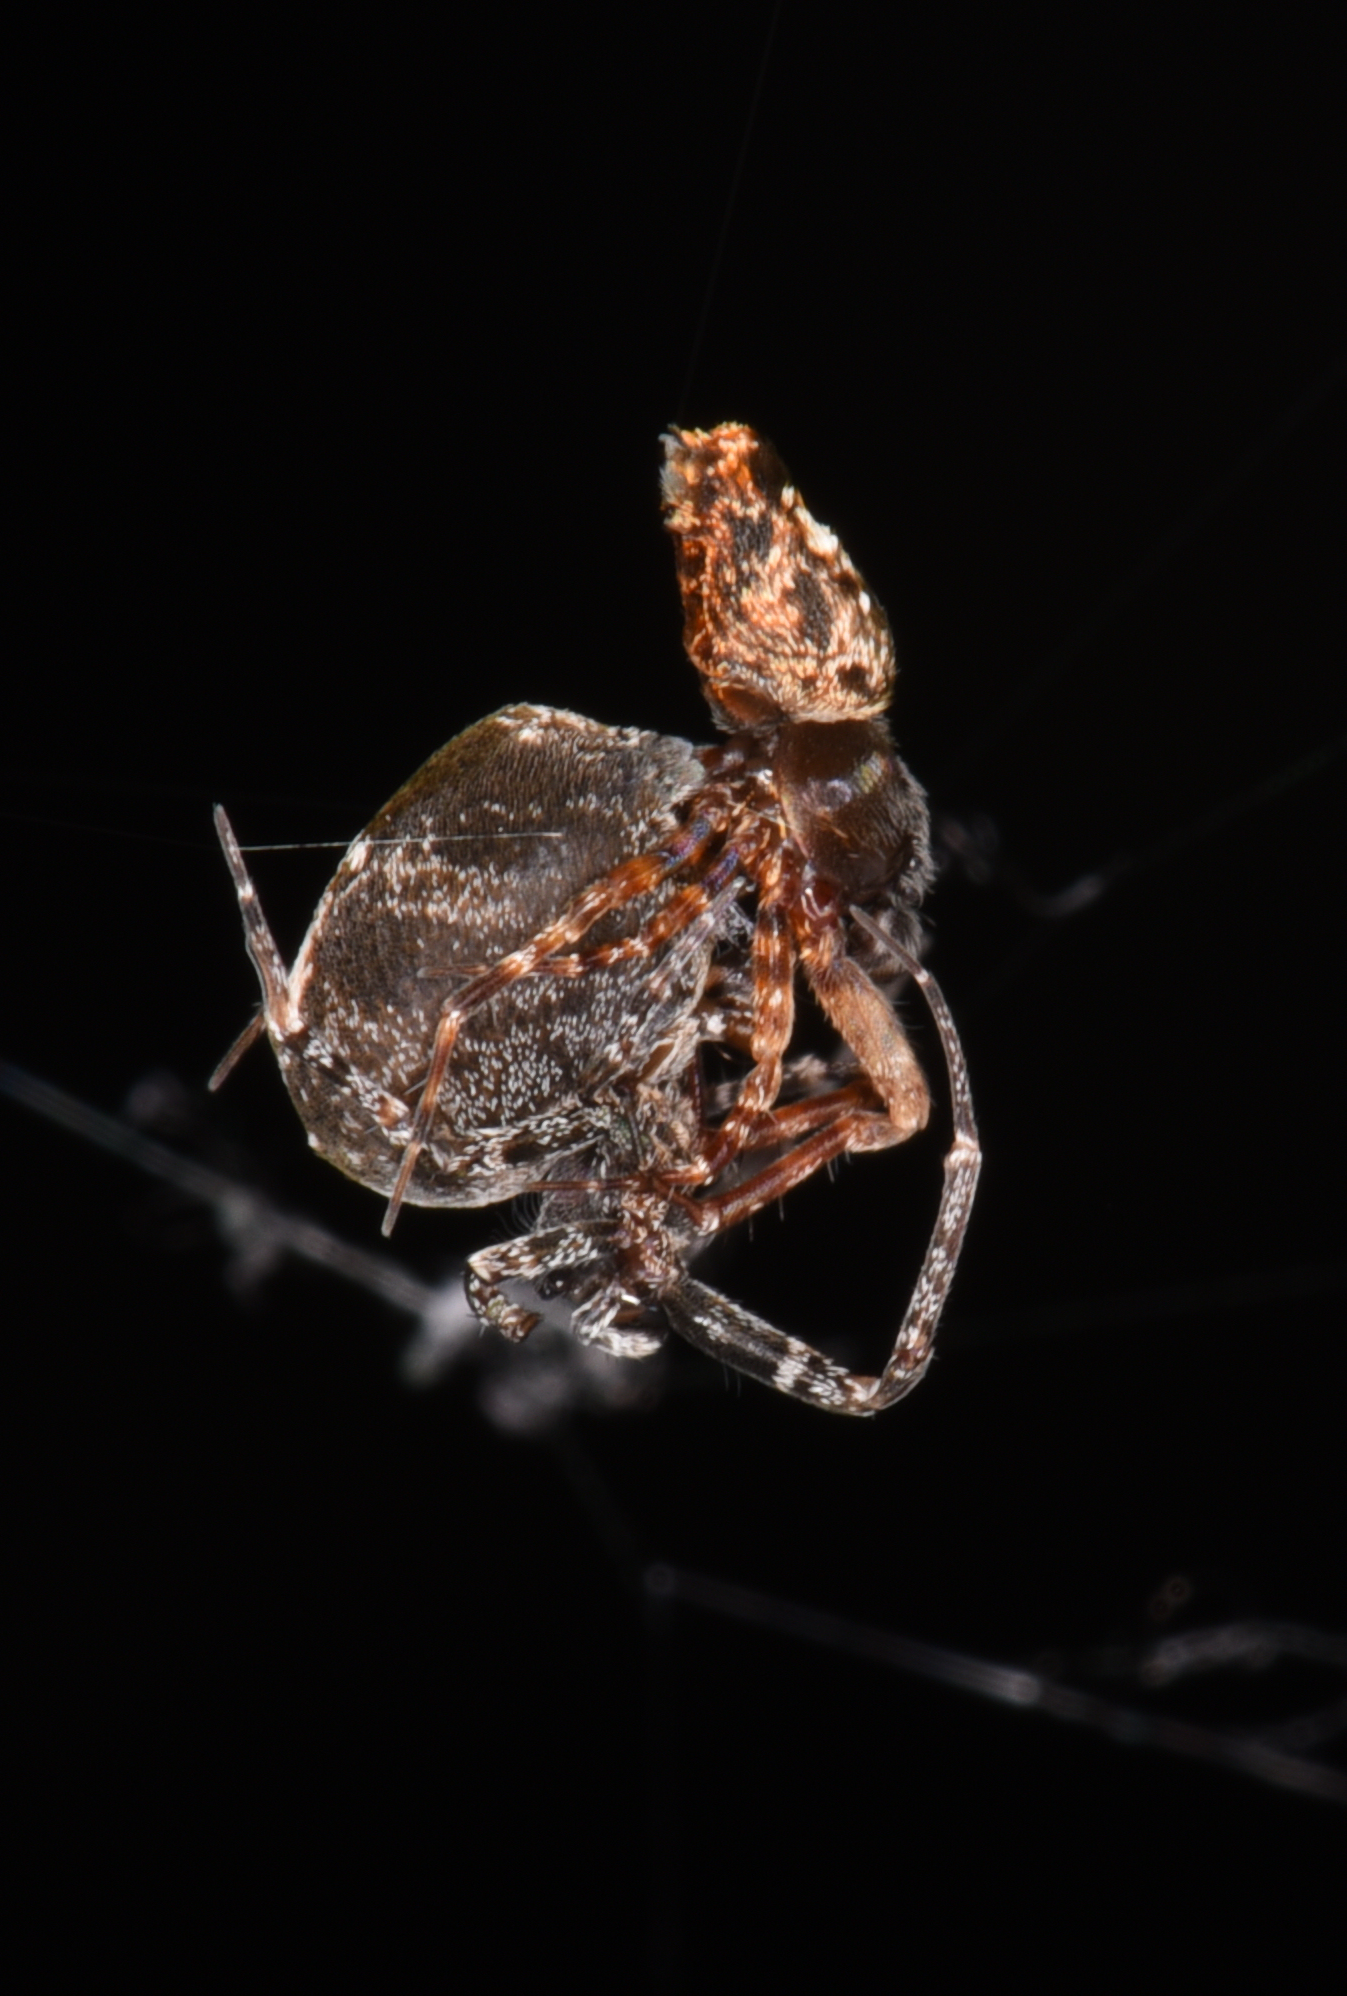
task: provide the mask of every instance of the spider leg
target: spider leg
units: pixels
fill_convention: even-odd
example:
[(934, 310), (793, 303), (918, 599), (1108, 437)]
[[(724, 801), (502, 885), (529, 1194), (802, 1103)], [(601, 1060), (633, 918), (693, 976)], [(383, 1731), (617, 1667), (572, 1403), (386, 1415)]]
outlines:
[(729, 1023), (733, 1034), (747, 1033), (747, 1049), (755, 1064), (736, 1088), (734, 1104), (720, 1126), (705, 1133), (698, 1163), (670, 1176), (684, 1182), (705, 1183), (718, 1177), (744, 1149), (775, 1140), (773, 1135), (756, 1136), (777, 1100), (783, 1084), (785, 1055), (794, 1029), (794, 950), (779, 848), (766, 866), (760, 844), (749, 835), (741, 842), (731, 835), (726, 853), (737, 852), (739, 870), (759, 880), (760, 889), (752, 940), (748, 1006), (742, 1017), (737, 1010)]
[[(893, 1404), (918, 1384), (933, 1355), (936, 1328), (957, 1264), (977, 1185), (981, 1159), (966, 1066), (954, 1022), (937, 984), (928, 971), (867, 918), (852, 910), (919, 984), (939, 1031), (950, 1079), (954, 1132), (944, 1167), (944, 1183), (937, 1217), (918, 1278), (883, 1372), (877, 1378), (853, 1373), (801, 1341), (787, 1336), (686, 1275), (661, 1293), (659, 1301), (673, 1330), (702, 1351), (786, 1394), (839, 1414), (870, 1415)], [(706, 1203), (729, 1212), (734, 1193)], [(812, 1138), (780, 1163), (787, 1166), (816, 1140)], [(760, 1180), (752, 1180), (738, 1192), (749, 1192)], [(816, 1134), (825, 1139), (834, 1133), (826, 1129)]]
[(696, 1198), (683, 1195), (680, 1188), (704, 1183), (703, 1166), (658, 1166), (603, 1178), (547, 1179), (539, 1191), (588, 1191), (617, 1186), (666, 1200), (672, 1196), (695, 1223), (698, 1234), (710, 1236), (742, 1222), (779, 1199), (838, 1155), (888, 1148), (902, 1141), (887, 1115), (875, 1109), (869, 1085), (861, 1081), (825, 1095), (765, 1113), (745, 1134), (737, 1155), (778, 1145), (792, 1146), (785, 1154), (726, 1192)]
[[(854, 1060), (827, 1059), (813, 1052), (790, 1057), (783, 1065), (783, 1092), (787, 1097), (787, 1106), (793, 1108), (857, 1084), (866, 1089), (866, 1101), (873, 1107), (874, 1090), (858, 1078)], [(706, 1096), (709, 1111), (722, 1116), (728, 1114), (737, 1099), (739, 1083), (730, 1079), (707, 1085)], [(748, 1053), (748, 1038), (737, 1032), (734, 1016), (723, 1016), (726, 1029), (714, 1035), (720, 1042), (740, 1052)]]
[(259, 1011), (238, 1036), (212, 1073), (207, 1084), (208, 1092), (216, 1092), (223, 1084), (235, 1067), (255, 1042), (265, 1034), (267, 1020), (265, 1011)]
[(826, 1093), (809, 1097), (767, 1111), (747, 1133), (741, 1147), (741, 1153), (777, 1145), (795, 1144), (844, 1115), (849, 1117), (858, 1112), (869, 1118), (874, 1127), (873, 1139), (854, 1146), (866, 1150), (888, 1147), (903, 1140), (884, 1111), (876, 1108), (874, 1092), (867, 1081), (857, 1080)]
[(942, 992), (930, 972), (859, 909), (852, 908), (852, 916), (897, 959), (920, 988), (940, 1034), (950, 1084), (953, 1128), (952, 1142), (945, 1160), (941, 1200), (924, 1260), (890, 1358), (874, 1390), (870, 1406), (875, 1412), (902, 1397), (921, 1375), (930, 1359), (937, 1324), (950, 1288), (970, 1216), (981, 1167), (981, 1154), (967, 1069), (958, 1033)]
[[(820, 924), (805, 917), (797, 929), (800, 958), (810, 985), (829, 1019), (854, 1054), (885, 1105), (901, 1140), (926, 1127), (931, 1107), (930, 1091), (915, 1053), (887, 998), (847, 953), (840, 927), (834, 923)], [(864, 926), (908, 964), (916, 961), (897, 948), (879, 926), (866, 917)]]
[[(728, 1191), (680, 1201), (703, 1233), (716, 1233), (738, 1224), (784, 1196), (826, 1164), (842, 1154), (886, 1148), (903, 1140), (887, 1117), (836, 1099), (826, 1111), (826, 1120), (779, 1158)], [(757, 1147), (757, 1138), (751, 1134), (742, 1148)], [(665, 1182), (676, 1182), (682, 1173), (666, 1173)], [(762, 1142), (773, 1141), (771, 1134), (764, 1134)]]
[(702, 1283), (687, 1275), (660, 1299), (670, 1327), (687, 1342), (714, 1359), (777, 1390), (830, 1411), (862, 1415), (874, 1411), (866, 1398), (877, 1382), (855, 1374), (798, 1339), (781, 1332)]
[(751, 1130), (774, 1105), (782, 1088), (784, 1057), (794, 1029), (794, 955), (787, 911), (773, 883), (760, 896), (752, 944), (753, 1023), (749, 1048), (754, 1064), (739, 1088), (735, 1106), (709, 1140), (702, 1156), (707, 1177), (713, 1179), (745, 1148)]
[[(504, 1295), (502, 1284), (512, 1280), (533, 1282), (607, 1258), (619, 1240), (620, 1228), (613, 1220), (590, 1220), (538, 1231), (480, 1252), (468, 1259), (464, 1285), (469, 1305), (480, 1320), (511, 1341), (523, 1341), (541, 1320), (538, 1314), (513, 1303)], [(635, 1358), (653, 1355), (664, 1344), (664, 1332), (621, 1327), (610, 1320), (620, 1307), (635, 1300), (614, 1294), (611, 1284), (602, 1284), (597, 1294), (573, 1311), (572, 1329), (580, 1340), (620, 1357)]]
[(652, 955), (663, 943), (705, 923), (709, 940), (713, 937), (719, 912), (740, 871), (740, 854), (732, 846), (719, 856), (704, 876), (678, 891), (647, 925), (635, 935), (566, 955), (552, 955), (536, 966), (533, 974), (573, 978)]
[(590, 1259), (595, 1251), (594, 1227), (582, 1225), (562, 1226), (519, 1237), (473, 1255), (467, 1262), (464, 1281), (468, 1303), (479, 1320), (513, 1342), (522, 1342), (541, 1320), (539, 1313), (526, 1310), (505, 1298), (502, 1285), (511, 1280), (533, 1281), (540, 1276)]
[(235, 835), (223, 807), (215, 807), (214, 821), (234, 886), (243, 921), (247, 950), (259, 977), (263, 994), (263, 1009), (238, 1038), (212, 1075), (208, 1086), (213, 1091), (219, 1088), (242, 1056), (267, 1028), (284, 1036), (294, 1030), (290, 1004), (288, 971), (264, 916)]
[[(680, 1174), (682, 1183), (715, 1181), (743, 1151), (774, 1140), (772, 1134), (758, 1135), (782, 1091), (785, 1057), (795, 1027), (794, 976), (797, 949), (813, 990), (883, 1103), (893, 1130), (887, 1141), (899, 1143), (925, 1126), (930, 1114), (930, 1092), (916, 1056), (887, 999), (847, 953), (840, 922), (831, 905), (822, 907), (803, 891), (800, 879), (779, 845), (766, 854), (747, 834), (738, 850), (743, 872), (758, 880), (759, 890), (751, 953), (752, 1010), (749, 1049), (755, 1065), (739, 1085), (735, 1102), (721, 1124), (704, 1139), (700, 1161)], [(862, 1115), (854, 1096), (836, 1105), (842, 1118), (826, 1142), (820, 1132), (830, 1112), (813, 1117), (801, 1127), (819, 1131), (819, 1142), (763, 1174), (757, 1204), (770, 1202), (843, 1150), (882, 1148), (873, 1113)], [(727, 1225), (758, 1206), (742, 1201), (743, 1186), (724, 1196)], [(726, 854), (739, 843), (732, 828)]]

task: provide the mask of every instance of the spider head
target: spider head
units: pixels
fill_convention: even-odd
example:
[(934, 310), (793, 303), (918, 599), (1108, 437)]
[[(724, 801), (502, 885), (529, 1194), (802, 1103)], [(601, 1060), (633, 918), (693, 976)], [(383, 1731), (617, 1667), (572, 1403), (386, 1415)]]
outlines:
[(850, 900), (864, 901), (890, 889), (909, 902), (919, 901), (929, 881), (929, 821), (924, 793), (894, 751), (884, 722), (873, 722), (791, 722), (781, 728), (773, 759), (774, 777), (783, 812), (794, 840), (817, 873)]
[(888, 621), (834, 535), (810, 516), (773, 447), (745, 426), (726, 424), (709, 431), (676, 431), (664, 438), (666, 460), (662, 480), (666, 526), (673, 536), (685, 617), (684, 640), (719, 725), (736, 729), (773, 727), (783, 720), (830, 723), (872, 721), (888, 708), (897, 671)]

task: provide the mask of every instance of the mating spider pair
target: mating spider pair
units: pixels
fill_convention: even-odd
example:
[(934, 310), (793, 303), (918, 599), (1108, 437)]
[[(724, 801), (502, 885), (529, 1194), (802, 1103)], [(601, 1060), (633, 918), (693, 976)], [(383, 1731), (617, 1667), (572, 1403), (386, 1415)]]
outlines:
[[(570, 1303), (575, 1334), (619, 1356), (649, 1355), (671, 1329), (732, 1367), (834, 1412), (872, 1413), (900, 1398), (924, 1372), (972, 1203), (980, 1160), (962, 1051), (940, 992), (919, 962), (918, 904), (931, 876), (925, 797), (894, 752), (884, 718), (896, 670), (889, 625), (834, 536), (811, 519), (772, 448), (741, 425), (667, 437), (663, 492), (685, 610), (685, 642), (726, 740), (706, 749), (546, 708), (508, 707), (449, 742), (378, 813), (347, 852), (287, 973), (223, 811), (216, 817), (263, 991), (263, 1009), (216, 1073), (214, 1087), (265, 1028), (314, 1149), (388, 1199), (387, 1233), (402, 1203), (475, 1206), (537, 1194), (533, 1230), (470, 1258), (466, 1293), (477, 1316), (510, 1338), (523, 1338), (538, 1320), (504, 1293), (512, 1279)], [(950, 1076), (955, 1128), (935, 1230), (889, 1360), (878, 1378), (855, 1374), (694, 1280), (687, 1265), (707, 1238), (768, 1205), (838, 1154), (898, 1144), (926, 1123), (931, 1098), (885, 988), (903, 971), (918, 982), (937, 1022)], [(823, 1092), (788, 1095), (808, 1064), (790, 1065), (796, 964), (848, 1050)], [(717, 1121), (702, 1078), (701, 1047), (720, 1041), (750, 1061)]]

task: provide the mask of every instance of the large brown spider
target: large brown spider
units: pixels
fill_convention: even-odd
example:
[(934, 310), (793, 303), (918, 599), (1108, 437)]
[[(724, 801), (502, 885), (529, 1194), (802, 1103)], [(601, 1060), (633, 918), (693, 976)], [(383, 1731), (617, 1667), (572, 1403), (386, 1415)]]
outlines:
[[(979, 1159), (962, 1056), (943, 999), (917, 961), (917, 904), (930, 875), (925, 799), (894, 753), (882, 718), (895, 674), (888, 624), (834, 538), (811, 520), (770, 448), (740, 426), (666, 439), (665, 513), (677, 543), (688, 647), (729, 741), (695, 756), (686, 745), (544, 709), (507, 709), (448, 744), (382, 811), (349, 850), (287, 974), (223, 814), (218, 819), (264, 995), (264, 1009), (216, 1077), (265, 1025), (314, 1148), (389, 1198), (388, 1232), (401, 1202), (480, 1205), (539, 1190), (539, 1228), (471, 1260), (467, 1293), (477, 1314), (508, 1336), (524, 1336), (537, 1318), (506, 1299), (500, 1284), (517, 1276), (573, 1302), (576, 1333), (632, 1357), (654, 1349), (667, 1327), (782, 1390), (839, 1411), (872, 1412), (901, 1396), (924, 1370), (975, 1190)], [(926, 1122), (930, 1099), (917, 1061), (871, 968), (892, 978), (894, 962), (920, 981), (941, 1033), (954, 1095), (955, 1131), (935, 1233), (889, 1363), (877, 1379), (854, 1375), (691, 1280), (685, 1265), (708, 1236), (761, 1209), (839, 1153), (898, 1143)], [(822, 1094), (781, 1104), (797, 960), (860, 1070)], [(718, 1038), (745, 1050), (753, 1063), (718, 1124), (706, 1115), (699, 1048)], [(736, 902), (751, 887), (757, 898), (747, 947)], [(781, 1155), (746, 1176), (749, 1154), (771, 1147)]]

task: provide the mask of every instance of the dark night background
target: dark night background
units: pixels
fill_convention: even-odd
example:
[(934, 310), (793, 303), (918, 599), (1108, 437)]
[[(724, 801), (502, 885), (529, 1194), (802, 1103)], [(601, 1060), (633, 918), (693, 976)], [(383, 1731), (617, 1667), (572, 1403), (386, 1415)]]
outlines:
[[(1099, 1654), (1250, 1617), (1331, 1634), (1345, 1629), (1341, 971), (1343, 267), (1332, 57), (1275, 14), (1256, 32), (1062, 35), (1029, 15), (943, 26), (787, 6), (768, 45), (770, 8), (613, 32), (584, 14), (494, 21), (426, 40), (109, 36), (34, 72), (27, 146), (22, 504), (7, 751), (5, 1056), (111, 1112), (158, 1069), (193, 1091), (172, 1140), (373, 1251), (380, 1205), (311, 1159), (268, 1056), (255, 1053), (218, 1098), (199, 1092), (257, 995), (209, 811), (225, 801), (245, 843), (345, 840), (435, 746), (498, 705), (524, 699), (707, 740), (655, 493), (661, 428), (739, 418), (769, 434), (890, 612), (901, 650), (895, 733), (940, 818), (1000, 840), (990, 884), (949, 865), (933, 900), (931, 961), (964, 1032), (987, 1163), (934, 1371), (912, 1399), (872, 1424), (829, 1420), (673, 1351), (656, 1405), (523, 1441), (488, 1423), (471, 1368), (420, 1394), (398, 1377), (405, 1324), (350, 1288), (289, 1262), (240, 1298), (207, 1212), (5, 1103), (18, 1567), (10, 1588), (23, 1889), (56, 1962), (346, 1961), (353, 1970), (510, 1963), (635, 1987), (864, 1981), (881, 1956), (895, 1986), (1026, 1960), (1131, 1987), (1158, 1962), (1290, 1972), (1315, 1958), (1343, 1845), (1341, 1807), (682, 1605), (644, 1606), (638, 1576), (650, 1561), (1088, 1689), (1140, 1713), (1235, 1733), (1319, 1713), (1342, 1697), (1342, 1668), (1285, 1658), (1152, 1689)], [(940, 1177), (940, 1129), (902, 1154), (852, 1162), (725, 1249), (711, 1279), (782, 1324), (879, 1363), (919, 1263)], [(428, 1278), (500, 1233), (509, 1215), (407, 1213), (391, 1248)], [(335, 859), (323, 851), (256, 858), (263, 905), (291, 953)], [(1104, 868), (1106, 891), (1068, 916), (1050, 898)], [(1310, 1753), (1342, 1779), (1341, 1736)]]

